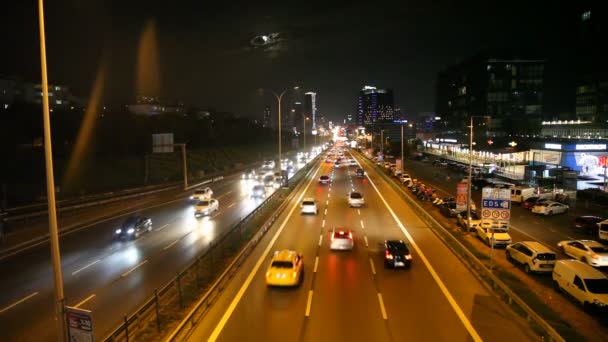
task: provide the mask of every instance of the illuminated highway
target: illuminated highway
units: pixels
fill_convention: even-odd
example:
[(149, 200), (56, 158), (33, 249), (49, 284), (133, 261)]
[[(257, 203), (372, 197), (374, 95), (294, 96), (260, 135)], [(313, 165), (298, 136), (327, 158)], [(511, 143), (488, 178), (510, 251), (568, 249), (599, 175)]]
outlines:
[[(219, 183), (211, 185), (220, 204), (219, 210), (208, 217), (195, 219), (192, 204), (184, 195), (166, 199), (164, 204), (146, 208), (138, 212), (153, 219), (153, 231), (145, 234), (133, 241), (114, 241), (111, 234), (124, 220), (124, 216), (105, 221), (61, 238), (62, 267), (65, 291), (66, 305), (92, 310), (96, 338), (100, 339), (119, 324), (123, 316), (132, 312), (154, 293), (154, 289), (162, 287), (191, 261), (220, 234), (251, 212), (264, 199), (251, 199), (249, 191), (252, 185), (248, 182), (241, 180), (240, 174)], [(53, 319), (53, 282), (49, 246), (35, 248), (0, 262), (0, 329), (3, 341), (50, 341), (55, 339), (56, 330)]]
[[(209, 312), (191, 335), (191, 340), (248, 341), (268, 340), (273, 341), (446, 341), (501, 340), (508, 336), (510, 340), (522, 341), (536, 339), (529, 329), (483, 286), (381, 178), (370, 169), (368, 179), (354, 179), (354, 167), (333, 169), (331, 163), (323, 163), (288, 207), (246, 262)], [(299, 287), (286, 289), (268, 288), (265, 283), (265, 273), (273, 251), (287, 248), (297, 250), (304, 255), (305, 269), (304, 281)], [(403, 239), (409, 241), (413, 249), (413, 264), (410, 270), (393, 270), (383, 268), (382, 249), (377, 244), (385, 239)], [(329, 231), (333, 226), (345, 226), (354, 230), (355, 246), (354, 251), (332, 252), (328, 248)], [(299, 199), (313, 196), (320, 204), (319, 216), (302, 216), (299, 212)], [(367, 205), (360, 209), (348, 208), (346, 194), (353, 189), (363, 192)], [(319, 185), (316, 179), (323, 174), (332, 175), (332, 186)]]

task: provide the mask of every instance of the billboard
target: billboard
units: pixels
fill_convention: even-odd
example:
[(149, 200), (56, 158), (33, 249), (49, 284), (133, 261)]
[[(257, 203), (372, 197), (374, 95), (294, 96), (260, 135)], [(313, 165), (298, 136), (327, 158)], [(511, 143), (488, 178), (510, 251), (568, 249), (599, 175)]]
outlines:
[(174, 146), (173, 133), (163, 133), (159, 134), (152, 134), (152, 153), (170, 153), (174, 152)]
[(469, 184), (464, 182), (460, 182), (455, 186), (457, 187), (456, 196), (456, 209), (459, 210), (463, 211), (467, 209), (468, 186), (468, 185)]

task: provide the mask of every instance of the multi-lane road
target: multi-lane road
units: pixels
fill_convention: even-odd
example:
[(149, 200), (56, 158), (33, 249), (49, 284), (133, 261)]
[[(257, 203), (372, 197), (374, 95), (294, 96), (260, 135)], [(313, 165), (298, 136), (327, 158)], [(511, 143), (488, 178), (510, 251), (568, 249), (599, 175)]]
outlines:
[[(151, 217), (154, 230), (133, 241), (114, 241), (112, 232), (124, 221), (125, 215), (100, 222), (61, 238), (60, 242), (66, 305), (91, 310), (96, 338), (100, 339), (119, 324), (123, 316), (132, 312), (157, 289), (164, 285), (189, 263), (219, 235), (249, 214), (263, 199), (250, 199), (251, 184), (241, 180), (239, 175), (213, 185), (215, 194), (220, 204), (219, 211), (208, 217), (195, 219), (191, 201), (185, 196), (168, 199), (160, 204), (138, 211), (145, 216)], [(55, 339), (53, 276), (48, 245), (30, 250), (0, 261), (0, 328), (2, 341), (50, 341)]]
[[(509, 340), (535, 340), (534, 334), (478, 280), (400, 198), (398, 194), (372, 169), (367, 170), (368, 176), (362, 179), (354, 178), (354, 166), (333, 169), (333, 164), (323, 162), (311, 176), (227, 287), (191, 335), (191, 341), (211, 340), (228, 341), (395, 341), (418, 340), (441, 341), (502, 340), (508, 336)], [(273, 251), (293, 248), (304, 255), (305, 279), (299, 287), (286, 289), (266, 287), (265, 273)], [(413, 251), (413, 264), (409, 270), (393, 270), (383, 268), (383, 251), (379, 245), (384, 239), (402, 239), (408, 241)], [(352, 251), (330, 252), (328, 242), (332, 228), (343, 226), (354, 230), (355, 247)], [(314, 197), (320, 205), (319, 215), (302, 216), (299, 211), (299, 203), (303, 197)], [(346, 194), (354, 189), (364, 194), (366, 206), (360, 209), (348, 207)], [(320, 185), (316, 179), (323, 174), (331, 175), (332, 185)]]

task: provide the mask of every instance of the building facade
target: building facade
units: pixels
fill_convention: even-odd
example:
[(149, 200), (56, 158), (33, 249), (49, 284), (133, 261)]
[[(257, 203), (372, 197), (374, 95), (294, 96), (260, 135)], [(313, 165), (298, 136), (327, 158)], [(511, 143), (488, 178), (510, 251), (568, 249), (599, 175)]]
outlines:
[(578, 120), (596, 122), (608, 122), (608, 67), (606, 63), (606, 56), (601, 47), (605, 45), (606, 36), (608, 32), (606, 25), (608, 18), (606, 11), (600, 10), (599, 3), (589, 2), (580, 8), (578, 22), (577, 58), (576, 103), (575, 112)]
[(515, 133), (539, 131), (543, 115), (543, 84), (545, 59), (523, 59), (504, 52), (479, 54), (458, 64), (449, 67), (438, 74), (436, 85), (436, 114), (442, 118), (447, 129), (458, 131), (466, 131), (471, 116), (489, 116), (486, 134), (500, 136)]
[(359, 95), (357, 107), (357, 124), (363, 126), (369, 126), (374, 124), (377, 122), (392, 122), (394, 119), (394, 110), (393, 93), (391, 89), (381, 89), (371, 86), (364, 86)]
[(313, 92), (307, 92), (306, 94), (305, 92), (304, 109), (304, 114), (305, 116), (310, 118), (312, 124), (311, 126), (311, 130), (316, 130), (316, 125), (317, 103), (317, 93)]

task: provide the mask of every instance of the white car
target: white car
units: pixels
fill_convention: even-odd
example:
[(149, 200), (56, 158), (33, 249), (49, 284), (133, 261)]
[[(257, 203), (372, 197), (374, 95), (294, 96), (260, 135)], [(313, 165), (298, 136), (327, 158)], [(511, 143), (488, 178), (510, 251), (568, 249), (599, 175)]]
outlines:
[(507, 229), (501, 228), (489, 228), (481, 226), (476, 227), (477, 236), (488, 245), (496, 247), (499, 246), (506, 246), (512, 243), (512, 240), (509, 234)]
[(525, 273), (536, 272), (552, 272), (554, 268), (557, 258), (556, 253), (552, 251), (544, 245), (536, 241), (522, 241), (507, 246), (505, 251), (507, 260), (523, 265)]
[(202, 200), (197, 202), (194, 207), (195, 209), (195, 217), (210, 215), (213, 212), (218, 210), (219, 208), (219, 204), (218, 200), (214, 199), (210, 199), (208, 200)]
[(331, 233), (330, 242), (330, 250), (352, 250), (354, 247), (354, 242), (353, 235), (351, 230), (347, 228), (339, 227), (341, 228), (334, 228)]
[(207, 187), (205, 188), (200, 188), (196, 189), (194, 193), (189, 199), (194, 200), (198, 201), (211, 199), (213, 192), (211, 188)]
[(602, 266), (608, 266), (608, 247), (599, 242), (592, 240), (566, 240), (564, 241), (560, 241), (557, 246), (562, 252), (571, 257), (589, 264), (589, 265), (597, 267)]
[(537, 214), (550, 215), (562, 213), (566, 213), (569, 209), (569, 206), (558, 202), (550, 201), (546, 201), (541, 204), (537, 204), (532, 208), (532, 212)]
[(348, 196), (348, 201), (349, 207), (361, 207), (365, 205), (365, 203), (364, 198), (362, 194), (358, 192), (350, 192)]
[(304, 198), (301, 204), (301, 214), (312, 214), (317, 215), (318, 213), (318, 209), (317, 202), (312, 198)]
[(409, 174), (405, 173), (403, 174), (402, 174), (400, 179), (402, 183), (411, 182), (412, 180), (411, 176)]
[(329, 176), (325, 175), (321, 175), (323, 176), (320, 176), (319, 181), (320, 184), (326, 185), (330, 183), (330, 179)]
[(264, 186), (264, 185), (259, 184), (252, 187), (251, 196), (253, 198), (264, 198), (266, 195), (266, 190)]

